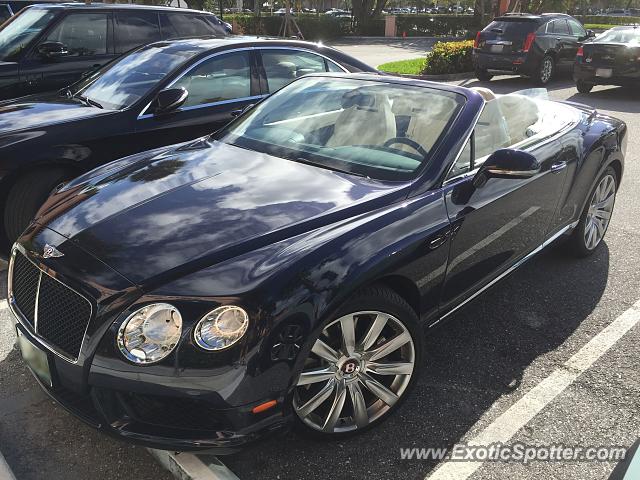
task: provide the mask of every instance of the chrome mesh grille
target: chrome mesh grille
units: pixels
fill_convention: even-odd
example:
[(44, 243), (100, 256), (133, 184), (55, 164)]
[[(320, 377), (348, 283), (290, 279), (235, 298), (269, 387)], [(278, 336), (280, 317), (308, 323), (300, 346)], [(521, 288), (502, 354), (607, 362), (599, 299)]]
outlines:
[(92, 308), (88, 300), (68, 287), (44, 273), (19, 252), (16, 251), (11, 274), (12, 282), (10, 288), (17, 308), (27, 320), (38, 336), (65, 356), (73, 361), (78, 357), (86, 329), (91, 318)]

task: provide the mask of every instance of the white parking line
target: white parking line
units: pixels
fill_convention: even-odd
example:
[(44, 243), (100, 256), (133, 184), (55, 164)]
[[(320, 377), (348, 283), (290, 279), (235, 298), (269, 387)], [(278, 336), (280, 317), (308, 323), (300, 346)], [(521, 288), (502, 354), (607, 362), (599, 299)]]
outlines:
[(6, 299), (2, 299), (4, 300), (0, 300), (0, 313), (4, 311), (9, 309), (8, 303)]
[[(506, 443), (523, 427), (568, 386), (590, 367), (630, 330), (640, 322), (640, 300), (594, 337), (559, 368), (533, 388), (475, 437), (466, 443), (473, 445), (489, 445), (493, 443)], [(466, 480), (484, 463), (479, 461), (467, 462), (444, 462), (424, 480)]]
[(168, 470), (179, 480), (239, 480), (238, 477), (216, 458), (212, 457), (205, 463), (199, 458), (199, 454), (185, 453), (176, 454), (168, 451), (147, 448), (151, 454), (164, 468)]

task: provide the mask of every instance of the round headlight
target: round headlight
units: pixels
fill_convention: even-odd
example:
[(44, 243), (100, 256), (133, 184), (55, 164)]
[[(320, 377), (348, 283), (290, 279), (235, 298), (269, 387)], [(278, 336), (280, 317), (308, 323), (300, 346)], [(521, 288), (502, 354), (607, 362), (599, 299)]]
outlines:
[(134, 363), (143, 364), (151, 364), (162, 360), (174, 350), (180, 338), (182, 330), (182, 318), (180, 313), (173, 305), (162, 303), (148, 305), (132, 313), (122, 324), (119, 328), (117, 342), (120, 350), (125, 357)]
[(249, 319), (247, 314), (242, 308), (235, 306), (223, 306), (217, 308), (210, 312), (201, 319), (196, 326), (194, 333), (194, 338), (197, 345), (206, 350), (213, 351), (221, 350), (231, 346), (241, 339), (246, 332), (248, 327)]

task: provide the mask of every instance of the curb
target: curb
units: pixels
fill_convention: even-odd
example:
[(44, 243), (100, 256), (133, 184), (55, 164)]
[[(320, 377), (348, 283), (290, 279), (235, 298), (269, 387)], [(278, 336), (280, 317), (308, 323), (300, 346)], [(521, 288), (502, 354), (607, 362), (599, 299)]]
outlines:
[[(240, 479), (213, 455), (206, 454), (178, 453), (167, 451), (148, 448), (149, 453), (167, 470), (171, 472), (177, 480), (238, 480)], [(1, 475), (0, 473), (0, 480), (4, 480)]]
[(2, 454), (2, 452), (0, 452), (0, 480), (16, 480), (16, 478), (4, 458)]

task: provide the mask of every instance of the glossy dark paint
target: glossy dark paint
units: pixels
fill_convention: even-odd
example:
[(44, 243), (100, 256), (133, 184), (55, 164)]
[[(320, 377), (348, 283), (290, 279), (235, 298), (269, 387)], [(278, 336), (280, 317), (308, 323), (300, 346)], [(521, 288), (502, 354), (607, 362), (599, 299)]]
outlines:
[[(640, 86), (640, 46), (621, 43), (612, 43), (600, 42), (595, 38), (593, 41), (584, 43), (583, 48), (584, 53), (581, 57), (576, 56), (574, 68), (574, 80), (593, 85), (612, 85), (632, 87)], [(612, 70), (612, 76), (607, 78), (595, 75), (599, 68)]]
[[(15, 56), (0, 63), (0, 100), (9, 99), (37, 93), (56, 90), (67, 86), (80, 79), (83, 74), (87, 74), (121, 55), (117, 49), (114, 25), (116, 14), (140, 10), (161, 13), (194, 13), (210, 16), (212, 25), (211, 34), (224, 34), (224, 29), (213, 25), (218, 19), (212, 14), (195, 10), (133, 5), (66, 3), (47, 2), (26, 8), (45, 9), (54, 13), (54, 17), (44, 29)], [(106, 54), (62, 57), (56, 59), (44, 58), (38, 53), (37, 48), (47, 36), (63, 19), (67, 15), (74, 13), (104, 13), (108, 13), (107, 34), (107, 49)], [(167, 34), (161, 39), (168, 39)]]
[[(538, 71), (545, 55), (549, 55), (553, 57), (556, 63), (556, 67), (569, 68), (573, 65), (574, 59), (580, 45), (588, 37), (550, 33), (545, 32), (546, 24), (556, 20), (575, 19), (565, 14), (546, 14), (522, 19), (523, 25), (531, 25), (530, 29), (523, 29), (514, 34), (498, 35), (487, 28), (481, 32), (479, 48), (474, 48), (473, 53), (474, 65), (478, 68), (507, 73), (534, 76)], [(497, 40), (511, 41), (513, 44), (507, 53), (500, 54), (493, 54), (486, 51), (486, 46)], [(536, 38), (531, 48), (527, 53), (522, 50), (527, 33), (536, 32)], [(515, 17), (499, 17), (495, 20), (507, 18), (514, 21), (520, 20)]]
[[(55, 93), (35, 95), (0, 103), (0, 219), (3, 218), (4, 197), (20, 175), (33, 169), (60, 166), (67, 168), (74, 176), (116, 159), (166, 145), (182, 142), (212, 133), (234, 118), (234, 112), (255, 103), (268, 94), (259, 55), (260, 48), (277, 47), (308, 50), (324, 55), (352, 72), (377, 71), (355, 59), (336, 50), (315, 43), (236, 36), (219, 38), (180, 40), (161, 43), (198, 52), (168, 76), (154, 89), (128, 109), (116, 111), (87, 106), (84, 102)], [(156, 115), (145, 110), (159, 92), (178, 76), (200, 60), (210, 55), (237, 49), (249, 49), (252, 60), (252, 98), (192, 109), (178, 110), (172, 113)], [(0, 220), (0, 238), (4, 238), (2, 224)], [(4, 245), (0, 249), (6, 251), (10, 246)]]
[[(408, 83), (457, 92), (468, 100), (436, 155), (414, 180), (400, 183), (380, 182), (255, 154), (207, 140), (139, 155), (127, 162), (104, 167), (53, 195), (18, 244), (18, 249), (61, 280), (93, 300), (96, 310), (76, 366), (50, 355), (56, 372), (56, 386), (48, 393), (90, 423), (68, 398), (88, 397), (101, 413), (93, 424), (114, 435), (142, 444), (180, 450), (215, 447), (227, 452), (286, 426), (291, 416), (287, 401), (311, 344), (310, 339), (359, 287), (379, 282), (400, 293), (419, 314), (426, 327), (433, 324), (560, 229), (576, 221), (599, 174), (612, 164), (621, 175), (627, 128), (622, 122), (585, 110), (582, 122), (545, 146), (532, 150), (542, 166), (539, 174), (527, 180), (488, 179), (482, 188), (474, 188), (471, 175), (442, 183), (483, 106), (483, 99), (471, 89), (377, 76), (377, 81)], [(184, 332), (178, 348), (159, 364), (141, 367), (128, 363), (117, 350), (114, 339), (120, 323), (140, 305), (161, 299), (173, 303), (183, 312)], [(196, 398), (204, 400), (223, 417), (223, 432), (190, 431), (144, 424), (118, 414), (114, 391), (163, 396), (182, 402)], [(194, 345), (191, 328), (205, 313), (220, 304), (238, 304), (248, 311), (252, 323), (247, 335), (231, 349), (216, 353), (203, 352)], [(278, 347), (293, 326), (306, 341), (296, 355), (283, 358)], [(250, 408), (273, 398), (279, 402), (276, 408), (254, 417)], [(41, 253), (47, 242), (66, 255), (44, 260)], [(549, 166), (560, 158), (568, 164), (561, 175), (549, 171)], [(23, 328), (25, 335), (37, 344), (38, 340)]]

